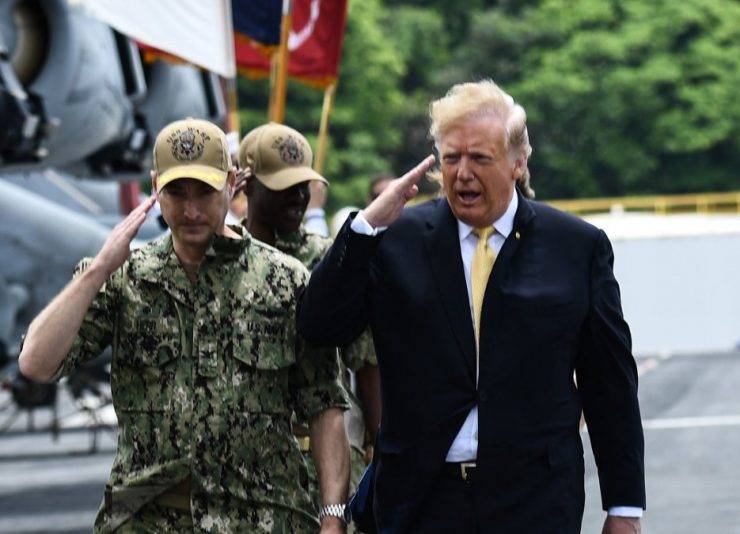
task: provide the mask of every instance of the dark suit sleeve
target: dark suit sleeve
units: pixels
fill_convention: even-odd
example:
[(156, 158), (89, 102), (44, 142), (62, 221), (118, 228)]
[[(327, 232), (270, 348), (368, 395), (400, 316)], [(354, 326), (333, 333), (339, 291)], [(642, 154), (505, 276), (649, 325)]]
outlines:
[(337, 346), (344, 346), (355, 340), (368, 325), (368, 305), (367, 298), (370, 281), (370, 263), (382, 236), (367, 236), (355, 233), (350, 228), (353, 216), (347, 220), (337, 236), (333, 245), (313, 271), (307, 288), (303, 294), (298, 313), (298, 330), (308, 340), (317, 344)]
[(585, 418), (598, 470), (603, 507), (624, 506), (645, 507), (644, 458), (644, 441), (637, 395), (638, 382), (636, 365), (631, 352), (631, 335), (622, 314), (619, 286), (613, 274), (613, 253), (608, 237), (600, 230), (591, 262), (589, 313), (581, 335), (580, 346), (576, 368), (578, 388), (582, 395)]

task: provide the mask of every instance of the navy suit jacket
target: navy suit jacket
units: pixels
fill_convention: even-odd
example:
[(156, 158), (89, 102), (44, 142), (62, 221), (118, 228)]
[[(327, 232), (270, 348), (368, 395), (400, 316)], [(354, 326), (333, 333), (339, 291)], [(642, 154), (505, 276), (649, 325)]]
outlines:
[(369, 324), (372, 329), (381, 376), (382, 416), (376, 451), (375, 511), (379, 532), (408, 532), (428, 491), (439, 475), (449, 448), (472, 406), (479, 407), (478, 471), (473, 489), (485, 532), (580, 532), (584, 504), (583, 449), (579, 433), (579, 417), (584, 409), (599, 474), (603, 506), (645, 506), (643, 438), (637, 395), (637, 377), (629, 329), (622, 316), (619, 288), (612, 271), (613, 253), (606, 234), (588, 223), (540, 203), (527, 200), (517, 191), (519, 202), (513, 229), (496, 258), (483, 301), (480, 342), (480, 374), (477, 385), (475, 340), (455, 218), (444, 198), (407, 208), (388, 230), (376, 237), (355, 234), (346, 223), (329, 252), (315, 270), (302, 300), (298, 321), (299, 330), (309, 341), (340, 346), (352, 340)]

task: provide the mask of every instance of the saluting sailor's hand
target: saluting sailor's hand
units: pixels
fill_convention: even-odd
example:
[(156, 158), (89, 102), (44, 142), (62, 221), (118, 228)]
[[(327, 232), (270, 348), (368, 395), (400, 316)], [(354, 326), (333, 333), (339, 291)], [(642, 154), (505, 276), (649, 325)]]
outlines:
[(416, 196), (419, 190), (417, 183), (435, 163), (435, 157), (430, 155), (414, 168), (401, 177), (393, 180), (369, 206), (363, 210), (363, 214), (368, 223), (374, 228), (389, 226), (399, 217), (407, 201)]
[(145, 220), (148, 212), (155, 203), (156, 197), (153, 193), (150, 197), (130, 212), (128, 216), (115, 226), (108, 238), (101, 249), (96, 256), (91, 265), (100, 268), (108, 276), (121, 266), (128, 258), (130, 254), (130, 244)]
[(246, 193), (246, 189), (248, 177), (252, 176), (251, 167), (243, 167), (236, 169), (236, 178), (234, 187), (234, 191), (232, 197), (243, 191)]

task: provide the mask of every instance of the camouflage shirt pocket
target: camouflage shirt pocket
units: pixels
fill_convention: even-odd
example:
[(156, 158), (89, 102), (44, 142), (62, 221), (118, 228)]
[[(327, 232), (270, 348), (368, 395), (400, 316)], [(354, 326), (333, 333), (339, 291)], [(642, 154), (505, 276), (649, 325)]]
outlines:
[(180, 354), (179, 326), (174, 318), (162, 317), (158, 318), (141, 318), (136, 321), (135, 331), (123, 334), (131, 337), (135, 356), (144, 366), (165, 367)]
[(157, 411), (170, 409), (172, 402), (172, 389), (181, 352), (179, 325), (176, 318), (159, 317), (161, 318), (140, 318), (132, 320), (121, 334), (112, 367), (111, 382), (118, 406), (123, 410), (132, 410)]
[(233, 357), (251, 367), (263, 370), (276, 370), (288, 367), (295, 363), (295, 329), (294, 322), (286, 310), (250, 307), (242, 313), (236, 314), (234, 318), (233, 333)]
[(289, 375), (295, 360), (295, 338), (294, 327), (286, 310), (258, 309), (251, 307), (236, 314), (234, 318), (232, 352), (233, 358), (231, 362), (233, 369), (230, 374), (234, 388), (235, 410), (240, 413), (282, 413), (286, 411), (289, 397)]

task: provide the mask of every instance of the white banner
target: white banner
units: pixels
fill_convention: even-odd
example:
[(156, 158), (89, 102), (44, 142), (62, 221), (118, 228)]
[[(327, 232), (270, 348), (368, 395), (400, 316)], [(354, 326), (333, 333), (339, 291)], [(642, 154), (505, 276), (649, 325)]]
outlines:
[(128, 37), (147, 45), (156, 48), (228, 78), (236, 76), (231, 0), (70, 0), (70, 3), (83, 4), (93, 15)]

